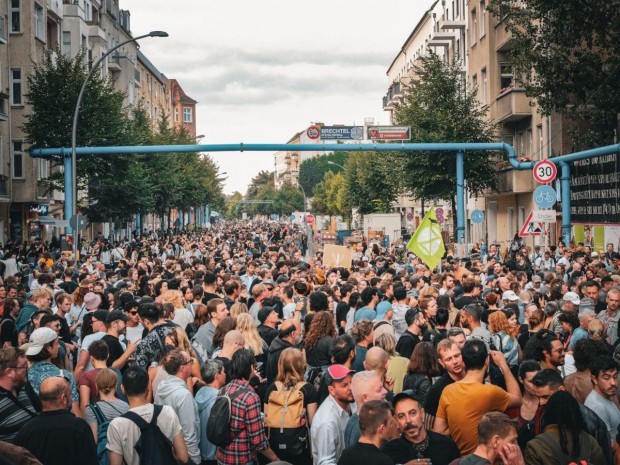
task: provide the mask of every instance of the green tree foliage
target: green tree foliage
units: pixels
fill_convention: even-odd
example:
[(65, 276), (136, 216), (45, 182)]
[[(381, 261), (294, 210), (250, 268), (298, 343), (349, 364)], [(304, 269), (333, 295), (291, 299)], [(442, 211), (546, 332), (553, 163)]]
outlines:
[(240, 192), (236, 191), (233, 194), (226, 197), (226, 204), (225, 215), (230, 218), (240, 219), (244, 210), (243, 204), (239, 203), (243, 201), (243, 196)]
[(399, 189), (399, 175), (394, 169), (394, 162), (393, 157), (387, 157), (385, 153), (377, 152), (351, 152), (345, 165), (344, 180), (345, 193), (342, 205), (358, 209), (358, 213), (363, 214), (390, 212), (391, 204), (396, 200)]
[(335, 173), (327, 171), (324, 176), (323, 180), (314, 187), (313, 194), (312, 210), (320, 214), (343, 216), (349, 216), (349, 210), (346, 201), (346, 180), (342, 173)]
[(276, 193), (274, 207), (275, 213), (286, 216), (288, 216), (295, 211), (304, 211), (304, 196), (299, 188), (289, 183), (284, 183)]
[(491, 0), (490, 9), (501, 21), (500, 27), (505, 27), (513, 36), (512, 43), (514, 47), (506, 57), (515, 66), (515, 75), (530, 96), (536, 99), (545, 115), (557, 112), (587, 122), (574, 137), (575, 142), (585, 147), (612, 143), (620, 104), (620, 3), (616, 1), (584, 0), (526, 0), (527, 7), (514, 6), (514, 0)]
[[(480, 106), (476, 97), (477, 89), (468, 90), (463, 83), (462, 75), (459, 65), (446, 64), (436, 55), (432, 54), (422, 59), (422, 65), (414, 70), (418, 78), (405, 91), (403, 105), (396, 110), (394, 118), (397, 125), (412, 126), (412, 143), (450, 142), (490, 142), (494, 141), (495, 125), (485, 120), (486, 110)], [(395, 170), (403, 170), (401, 174), (401, 185), (404, 191), (421, 200), (431, 200), (440, 199), (453, 201), (456, 193), (456, 166), (454, 154), (431, 152), (400, 152), (389, 157), (395, 160)], [(496, 174), (490, 152), (466, 152), (465, 175), (469, 192), (473, 194), (480, 194), (487, 189), (496, 187)]]
[[(135, 213), (155, 213), (163, 217), (172, 208), (187, 208), (206, 204), (223, 206), (223, 195), (217, 166), (207, 154), (172, 154), (136, 155), (120, 154), (100, 156), (79, 156), (77, 162), (77, 178), (80, 191), (86, 193), (86, 198), (78, 200), (91, 221), (125, 222)], [(114, 89), (111, 82), (102, 80), (96, 72), (86, 88), (78, 121), (77, 146), (96, 146), (167, 144), (181, 144), (194, 143), (187, 130), (170, 129), (167, 118), (163, 116), (154, 132), (152, 123), (141, 103), (127, 109), (123, 108), (124, 95)], [(26, 98), (32, 109), (25, 117), (24, 129), (26, 142), (33, 147), (70, 147), (73, 115), (80, 88), (87, 75), (82, 54), (71, 60), (59, 52), (53, 60), (50, 52), (29, 76)], [(61, 158), (53, 160), (52, 175), (45, 182), (49, 190), (64, 190), (63, 173), (53, 167), (63, 164)]]
[(349, 152), (336, 152), (316, 157), (303, 161), (300, 166), (299, 182), (302, 187), (309, 195), (313, 191), (315, 186), (323, 180), (326, 172), (331, 171), (333, 172), (342, 171), (338, 166), (328, 164), (330, 161), (339, 165), (344, 166), (349, 155)]

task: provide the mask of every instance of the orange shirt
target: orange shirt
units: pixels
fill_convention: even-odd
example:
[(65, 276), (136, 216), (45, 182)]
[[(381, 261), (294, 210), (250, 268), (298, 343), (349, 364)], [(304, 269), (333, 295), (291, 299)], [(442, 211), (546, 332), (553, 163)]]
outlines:
[(492, 411), (505, 411), (509, 405), (510, 398), (507, 392), (497, 386), (484, 384), (477, 382), (468, 383), (456, 382), (446, 387), (441, 396), (436, 416), (447, 421), (452, 439), (456, 442), (462, 456), (473, 453), (477, 447), (478, 443), (477, 429), (481, 417), (486, 413)]

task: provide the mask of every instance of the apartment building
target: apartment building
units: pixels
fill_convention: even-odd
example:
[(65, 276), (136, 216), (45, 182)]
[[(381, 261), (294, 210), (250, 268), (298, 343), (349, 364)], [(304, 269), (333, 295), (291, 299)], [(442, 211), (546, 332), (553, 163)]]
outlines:
[(181, 126), (186, 129), (193, 138), (196, 139), (196, 106), (197, 102), (186, 94), (176, 79), (172, 79), (170, 82), (170, 86), (171, 102), (173, 114), (173, 125), (178, 127)]
[[(276, 189), (280, 189), (284, 183), (288, 183), (298, 186), (299, 169), (303, 152), (295, 151), (278, 151), (274, 156), (274, 184)], [(286, 143), (289, 144), (300, 144), (302, 132), (298, 132), (289, 139)]]
[[(477, 88), (480, 103), (488, 109), (487, 117), (499, 124), (497, 139), (514, 147), (519, 158), (534, 161), (546, 158), (554, 154), (570, 152), (570, 142), (566, 134), (566, 122), (559, 114), (542, 118), (535, 103), (525, 95), (525, 90), (519, 86), (507, 56), (515, 45), (501, 18), (494, 17), (488, 10), (488, 0), (437, 0), (422, 16), (387, 70), (388, 90), (383, 99), (383, 109), (390, 113), (391, 122), (395, 109), (402, 103), (403, 89), (415, 76), (414, 66), (420, 63), (419, 59), (431, 50), (448, 61), (461, 64), (464, 79), (470, 88)], [(493, 160), (498, 170), (498, 189), (478, 198), (468, 197), (466, 210), (466, 239), (469, 244), (483, 239), (492, 242), (507, 243), (517, 234), (529, 214), (535, 207), (532, 193), (537, 186), (530, 171), (512, 170), (504, 155)], [(401, 198), (395, 207), (404, 214), (412, 213), (415, 222), (418, 218), (420, 205), (412, 200)], [(483, 224), (472, 224), (470, 214), (475, 208), (486, 212)], [(549, 240), (553, 242), (560, 236), (560, 222), (549, 234)], [(515, 9), (524, 7), (523, 2), (515, 2)], [(533, 245), (532, 239), (525, 242)]]
[(155, 66), (143, 53), (138, 50), (137, 57), (137, 65), (135, 69), (136, 97), (136, 102), (141, 102), (147, 114), (150, 118), (154, 129), (158, 127), (160, 121), (162, 116), (166, 116), (172, 125), (172, 100), (170, 90), (170, 82), (163, 73), (158, 70)]
[[(12, 240), (50, 239), (64, 232), (56, 226), (56, 220), (63, 218), (64, 192), (46, 193), (39, 181), (48, 177), (53, 167), (49, 161), (29, 158), (22, 128), (25, 117), (31, 110), (25, 99), (27, 80), (35, 64), (40, 63), (46, 52), (61, 53), (73, 58), (83, 49), (85, 66), (91, 66), (112, 48), (132, 38), (129, 11), (120, 9), (119, 0), (10, 0), (0, 3), (0, 243)], [(185, 118), (181, 123), (195, 136), (195, 101), (188, 97), (175, 80), (170, 81), (140, 52), (135, 42), (129, 42), (106, 58), (99, 68), (102, 77), (111, 79), (116, 89), (125, 93), (125, 106), (134, 105), (141, 99), (154, 123), (165, 113), (171, 116), (174, 101)], [(190, 111), (185, 111), (185, 106), (190, 106)], [(171, 128), (174, 123), (170, 117)]]

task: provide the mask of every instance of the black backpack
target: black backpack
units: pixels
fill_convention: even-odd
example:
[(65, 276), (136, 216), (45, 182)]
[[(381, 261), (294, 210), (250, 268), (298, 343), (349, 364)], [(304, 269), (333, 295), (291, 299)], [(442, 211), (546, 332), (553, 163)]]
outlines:
[(230, 397), (225, 391), (221, 391), (214, 403), (210, 413), (206, 428), (207, 439), (214, 445), (223, 448), (225, 448), (232, 443), (235, 437), (232, 433), (230, 425), (232, 405), (233, 400), (247, 392), (245, 389), (237, 389)]
[(163, 408), (161, 405), (154, 405), (153, 416), (149, 424), (139, 415), (134, 412), (129, 411), (122, 415), (137, 425), (140, 429), (140, 437), (134, 447), (140, 459), (139, 461), (140, 465), (177, 465), (177, 462), (173, 455), (172, 448), (172, 442), (165, 436), (157, 425), (157, 419)]

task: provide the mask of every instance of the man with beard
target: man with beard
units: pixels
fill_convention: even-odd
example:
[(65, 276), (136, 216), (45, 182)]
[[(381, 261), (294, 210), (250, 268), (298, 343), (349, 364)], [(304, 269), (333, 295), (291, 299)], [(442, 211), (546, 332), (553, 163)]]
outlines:
[(396, 463), (406, 463), (413, 460), (428, 459), (434, 464), (447, 464), (461, 456), (456, 444), (450, 437), (427, 430), (424, 424), (424, 409), (415, 397), (405, 392), (395, 396), (393, 401), (394, 415), (401, 433), (400, 437), (387, 443), (383, 446), (382, 451)]
[(312, 449), (313, 461), (315, 465), (335, 465), (344, 450), (344, 432), (351, 415), (350, 405), (354, 400), (351, 387), (353, 371), (341, 365), (331, 365), (326, 371), (324, 376), (328, 389), (329, 395), (316, 412), (312, 424)]
[(438, 343), (437, 350), (439, 362), (446, 371), (432, 386), (429, 391), (427, 397), (424, 407), (425, 413), (425, 423), (428, 430), (433, 427), (441, 395), (444, 389), (449, 385), (464, 378), (465, 374), (465, 369), (459, 345), (449, 339), (444, 339)]

